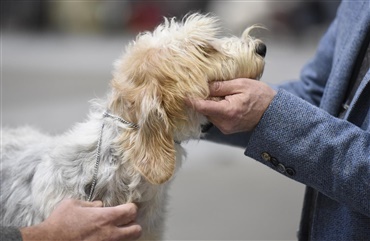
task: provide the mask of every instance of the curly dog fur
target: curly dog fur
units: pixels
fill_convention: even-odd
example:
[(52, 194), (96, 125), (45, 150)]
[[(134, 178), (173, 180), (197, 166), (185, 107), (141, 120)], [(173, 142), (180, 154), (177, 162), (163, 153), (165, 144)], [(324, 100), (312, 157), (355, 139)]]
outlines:
[[(1, 161), (1, 216), (3, 225), (26, 226), (38, 223), (45, 219), (62, 199), (67, 198), (86, 199), (92, 187), (96, 171), (96, 181), (92, 195), (93, 200), (102, 200), (107, 207), (129, 202), (139, 203), (138, 221), (143, 227), (143, 240), (161, 239), (163, 234), (168, 184), (180, 165), (186, 153), (179, 142), (201, 137), (201, 125), (206, 123), (208, 119), (186, 106), (185, 101), (189, 98), (207, 98), (209, 94), (208, 84), (212, 81), (221, 81), (240, 77), (261, 78), (264, 66), (264, 58), (255, 51), (262, 42), (249, 36), (250, 28), (246, 29), (240, 38), (232, 36), (222, 37), (218, 36), (220, 32), (219, 22), (215, 17), (195, 13), (187, 16), (181, 22), (174, 19), (167, 19), (153, 31), (139, 34), (136, 39), (128, 45), (124, 54), (116, 61), (111, 88), (106, 100), (97, 102), (92, 106), (87, 122), (78, 124), (71, 130), (60, 136), (49, 136), (29, 127), (2, 130)], [(130, 124), (119, 121), (119, 117), (139, 127), (134, 129)], [(103, 114), (107, 111), (115, 117), (111, 118)], [(96, 170), (97, 151), (100, 161)]]

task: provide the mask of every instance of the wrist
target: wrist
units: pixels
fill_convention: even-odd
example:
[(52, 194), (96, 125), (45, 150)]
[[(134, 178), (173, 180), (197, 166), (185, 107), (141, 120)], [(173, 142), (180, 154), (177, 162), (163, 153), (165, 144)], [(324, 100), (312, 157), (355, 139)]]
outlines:
[(21, 228), (20, 231), (22, 236), (22, 240), (25, 241), (32, 241), (49, 240), (53, 240), (51, 239), (50, 238), (50, 234), (53, 231), (45, 227), (46, 226), (42, 223), (40, 224), (28, 227)]

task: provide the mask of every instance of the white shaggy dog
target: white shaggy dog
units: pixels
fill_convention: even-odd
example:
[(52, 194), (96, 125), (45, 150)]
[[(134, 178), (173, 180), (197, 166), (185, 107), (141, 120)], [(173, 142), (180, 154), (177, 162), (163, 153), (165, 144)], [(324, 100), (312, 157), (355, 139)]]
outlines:
[(45, 219), (59, 202), (66, 197), (87, 200), (102, 200), (105, 206), (111, 206), (133, 201), (139, 205), (138, 223), (142, 224), (143, 232), (142, 240), (162, 239), (166, 201), (166, 191), (170, 180), (181, 163), (185, 153), (180, 142), (195, 138), (199, 138), (201, 134), (201, 125), (207, 122), (206, 118), (184, 105), (187, 98), (207, 98), (209, 94), (208, 82), (221, 81), (240, 77), (259, 78), (263, 74), (265, 47), (262, 42), (249, 36), (249, 27), (240, 38), (234, 37), (217, 37), (219, 28), (217, 19), (208, 15), (191, 14), (178, 23), (173, 19), (167, 19), (153, 31), (140, 34), (127, 48), (124, 54), (116, 63), (111, 85), (112, 89), (107, 99), (99, 104), (95, 104), (87, 121), (77, 125), (70, 131), (60, 136), (52, 137), (30, 128), (8, 129), (2, 130), (1, 162), (1, 216), (3, 225), (26, 226), (38, 223)]

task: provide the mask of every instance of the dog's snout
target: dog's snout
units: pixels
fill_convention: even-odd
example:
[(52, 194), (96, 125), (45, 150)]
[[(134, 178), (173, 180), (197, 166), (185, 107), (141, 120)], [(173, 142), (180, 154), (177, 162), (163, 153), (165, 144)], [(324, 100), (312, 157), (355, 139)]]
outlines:
[(259, 43), (256, 47), (256, 53), (262, 57), (265, 57), (266, 56), (267, 48), (265, 44), (261, 42), (262, 43)]

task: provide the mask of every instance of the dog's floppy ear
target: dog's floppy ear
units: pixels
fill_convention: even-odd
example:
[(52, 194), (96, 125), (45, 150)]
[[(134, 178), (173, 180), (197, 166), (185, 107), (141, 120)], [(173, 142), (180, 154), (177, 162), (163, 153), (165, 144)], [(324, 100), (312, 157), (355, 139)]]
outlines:
[(171, 126), (169, 122), (167, 114), (163, 107), (161, 97), (160, 91), (153, 82), (149, 81), (150, 87), (146, 86), (140, 94), (142, 97), (140, 105), (140, 115), (138, 119), (139, 128), (135, 140), (133, 153), (134, 155), (134, 165), (139, 172), (152, 184), (160, 184), (165, 182), (171, 178), (174, 173), (176, 163), (175, 158), (175, 153), (173, 135)]

